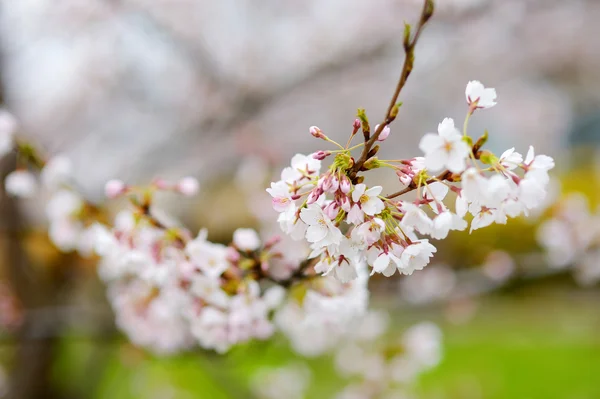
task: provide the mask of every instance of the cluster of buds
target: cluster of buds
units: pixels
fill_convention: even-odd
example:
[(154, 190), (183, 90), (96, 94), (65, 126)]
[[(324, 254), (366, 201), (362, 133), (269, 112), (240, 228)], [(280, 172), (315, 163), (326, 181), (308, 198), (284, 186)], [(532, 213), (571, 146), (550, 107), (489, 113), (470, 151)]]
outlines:
[[(357, 131), (356, 123), (345, 147), (333, 141), (315, 126), (310, 129), (312, 135), (335, 145), (337, 149), (317, 152), (309, 156), (297, 155), (292, 158), (291, 166), (282, 171), (280, 180), (272, 183), (267, 190), (272, 197), (273, 208), (280, 213), (279, 220), (282, 230), (293, 238), (306, 240), (312, 247), (311, 257), (318, 259), (314, 270), (325, 275), (331, 274), (344, 283), (355, 278), (365, 263), (371, 268), (371, 272), (391, 276), (397, 271), (409, 275), (427, 265), (437, 249), (428, 239), (444, 239), (451, 230), (464, 230), (468, 225), (465, 215), (472, 214), (470, 231), (496, 223), (505, 224), (508, 218), (524, 214), (542, 203), (549, 180), (548, 171), (555, 166), (552, 158), (544, 155), (535, 155), (532, 146), (525, 157), (510, 148), (499, 156), (481, 148), (487, 139), (487, 133), (475, 142), (467, 133), (468, 120), (475, 111), (495, 105), (496, 94), (494, 89), (485, 88), (480, 82), (472, 81), (467, 85), (466, 94), (468, 110), (462, 133), (458, 131), (452, 119), (446, 118), (439, 124), (437, 133), (428, 133), (422, 139), (419, 147), (424, 153), (423, 157), (395, 160), (381, 160), (376, 157), (378, 147), (368, 148), (370, 141), (368, 122), (363, 112), (359, 111), (365, 142), (351, 148), (351, 142)], [(381, 186), (368, 186), (360, 172), (383, 167), (393, 169), (405, 187), (398, 192), (385, 196)], [(417, 200), (401, 200), (396, 198), (411, 191), (417, 191)], [(323, 158), (332, 155), (333, 161), (326, 171), (321, 172)], [(447, 203), (446, 198), (451, 191), (455, 195), (454, 210)], [(358, 161), (352, 156), (352, 150), (363, 147), (363, 152)], [(378, 127), (376, 131), (389, 133), (389, 126), (386, 130)], [(360, 159), (364, 159), (356, 174), (356, 166)]]

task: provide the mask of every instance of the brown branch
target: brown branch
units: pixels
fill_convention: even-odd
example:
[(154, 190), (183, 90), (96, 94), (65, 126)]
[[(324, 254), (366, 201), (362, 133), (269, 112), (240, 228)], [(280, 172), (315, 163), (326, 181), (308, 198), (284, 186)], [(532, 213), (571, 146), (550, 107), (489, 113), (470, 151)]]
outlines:
[(397, 84), (393, 95), (388, 106), (384, 119), (370, 138), (365, 137), (365, 145), (360, 157), (350, 170), (349, 177), (354, 182), (358, 173), (368, 158), (371, 150), (384, 128), (396, 119), (397, 107), (397, 102), (399, 95), (412, 71), (414, 63), (414, 49), (425, 25), (432, 15), (434, 8), (433, 0), (425, 0), (418, 25), (412, 40), (407, 36), (411, 33), (407, 25), (405, 29), (405, 38), (404, 47), (406, 56), (403, 65), (399, 80)]

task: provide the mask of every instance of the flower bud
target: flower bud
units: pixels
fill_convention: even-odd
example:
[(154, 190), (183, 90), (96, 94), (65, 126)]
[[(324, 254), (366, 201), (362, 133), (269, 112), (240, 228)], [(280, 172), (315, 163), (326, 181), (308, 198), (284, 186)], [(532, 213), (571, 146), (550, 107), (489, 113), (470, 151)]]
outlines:
[[(391, 130), (389, 126), (386, 125), (383, 129), (378, 137), (377, 141), (383, 141), (387, 139), (390, 134)], [(377, 130), (379, 126), (378, 124), (375, 128), (375, 130)]]
[(346, 196), (344, 196), (340, 198), (340, 206), (344, 211), (349, 212), (351, 209), (351, 203), (348, 197)]
[(361, 120), (357, 118), (356, 118), (353, 123), (353, 127), (355, 134), (361, 126)]
[(319, 197), (323, 194), (323, 189), (317, 187), (310, 192), (307, 199), (307, 204), (309, 205), (317, 201)]
[(332, 180), (333, 176), (331, 174), (327, 174), (323, 179), (321, 185), (322, 190), (326, 192), (328, 192), (332, 191), (333, 182)]
[(319, 138), (324, 139), (325, 137), (326, 136), (322, 133), (321, 129), (316, 126), (311, 126), (309, 129), (310, 134), (316, 138)]
[(264, 246), (265, 249), (269, 249), (278, 244), (281, 240), (282, 239), (281, 236), (277, 235), (270, 237), (265, 243)]
[(160, 178), (156, 178), (152, 183), (157, 189), (162, 190), (168, 190), (172, 189), (172, 185), (167, 182), (166, 180)]
[(335, 202), (331, 202), (330, 204), (325, 207), (324, 212), (328, 217), (328, 218), (332, 220), (336, 218), (339, 211), (339, 208), (337, 203)]
[(363, 164), (363, 167), (367, 170), (375, 169), (381, 167), (381, 163), (378, 159), (377, 157), (373, 157), (369, 159)]
[(313, 154), (313, 158), (319, 160), (324, 160), (325, 158), (331, 154), (331, 153), (332, 152), (320, 150)]
[(232, 263), (236, 263), (241, 259), (241, 255), (239, 253), (235, 248), (231, 247), (227, 247), (225, 251), (225, 256), (228, 261)]
[(338, 190), (339, 186), (339, 181), (337, 177), (336, 176), (332, 176), (331, 179), (331, 186), (329, 190), (330, 193), (333, 193)]
[(348, 194), (350, 191), (352, 187), (351, 183), (347, 176), (345, 175), (343, 175), (340, 182), (339, 187), (341, 191), (345, 194)]
[(107, 198), (113, 199), (123, 194), (127, 191), (127, 187), (123, 181), (116, 179), (108, 181), (105, 185), (105, 194)]
[(260, 248), (261, 244), (261, 240), (257, 233), (254, 229), (246, 228), (238, 228), (233, 235), (233, 244), (239, 249), (245, 251), (254, 251)]
[(176, 191), (186, 196), (192, 196), (197, 194), (199, 190), (199, 183), (197, 179), (193, 177), (185, 177), (180, 179), (176, 187)]
[(13, 196), (23, 198), (31, 198), (37, 193), (38, 185), (34, 175), (30, 172), (26, 170), (17, 170), (10, 173), (5, 180), (5, 189), (7, 193)]

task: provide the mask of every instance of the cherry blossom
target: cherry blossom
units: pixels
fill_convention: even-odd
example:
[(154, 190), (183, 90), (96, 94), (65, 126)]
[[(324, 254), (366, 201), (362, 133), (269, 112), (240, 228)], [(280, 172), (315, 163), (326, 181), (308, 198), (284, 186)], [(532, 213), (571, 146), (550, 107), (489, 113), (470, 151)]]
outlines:
[(462, 136), (459, 131), (455, 128), (453, 119), (449, 118), (445, 118), (438, 126), (438, 134), (432, 133), (426, 134), (421, 140), (419, 147), (425, 154), (425, 166), (428, 170), (435, 171), (441, 170), (445, 167), (453, 173), (460, 173), (465, 169), (466, 165), (465, 159), (468, 157), (470, 150), (468, 145), (462, 140)]
[(200, 188), (199, 183), (197, 179), (193, 177), (184, 177), (177, 183), (176, 188), (177, 191), (186, 196), (192, 196), (197, 194)]
[(73, 170), (73, 166), (70, 159), (63, 155), (57, 155), (49, 160), (41, 171), (40, 177), (43, 185), (49, 190), (56, 190), (68, 183), (71, 178)]
[(109, 198), (115, 198), (119, 196), (124, 193), (127, 189), (127, 187), (123, 181), (117, 179), (113, 179), (113, 180), (108, 181), (105, 186), (105, 195)]
[(485, 88), (481, 82), (477, 81), (470, 81), (467, 85), (465, 93), (466, 98), (467, 102), (472, 109), (481, 108), (490, 108), (496, 105), (496, 93), (495, 89), (491, 88)]
[(266, 191), (273, 197), (272, 202), (273, 207), (276, 211), (280, 212), (284, 212), (294, 207), (294, 203), (291, 198), (291, 194), (288, 186), (286, 182), (282, 181), (271, 183), (271, 188), (267, 188)]
[(430, 261), (430, 259), (437, 250), (427, 239), (421, 239), (423, 240), (416, 241), (406, 247), (402, 252), (400, 258), (400, 263), (398, 270), (403, 274), (409, 275), (418, 270), (422, 270)]
[(31, 198), (38, 192), (38, 184), (34, 175), (30, 172), (26, 170), (17, 170), (10, 173), (5, 180), (5, 188), (7, 193), (16, 197), (27, 198)]
[(233, 234), (233, 243), (239, 250), (246, 251), (254, 251), (260, 248), (261, 242), (257, 232), (255, 230), (247, 228), (238, 228)]
[(213, 277), (217, 277), (223, 273), (228, 268), (229, 264), (227, 258), (227, 247), (223, 245), (210, 242), (206, 239), (208, 232), (205, 230), (201, 230), (197, 237), (187, 243), (185, 250), (191, 261), (203, 271), (207, 275)]
[(365, 184), (357, 184), (354, 189), (352, 193), (352, 200), (358, 205), (359, 209), (367, 215), (373, 216), (381, 212), (384, 208), (383, 201), (377, 197), (382, 191), (382, 186), (377, 186), (367, 189)]
[(342, 234), (338, 228), (331, 221), (318, 204), (311, 204), (300, 212), (300, 219), (309, 226), (306, 231), (306, 238), (309, 242), (321, 247), (327, 246), (333, 244), (339, 244), (342, 238)]
[(514, 147), (503, 152), (499, 159), (498, 163), (503, 169), (510, 170), (514, 170), (523, 162), (523, 158), (521, 154), (515, 151)]

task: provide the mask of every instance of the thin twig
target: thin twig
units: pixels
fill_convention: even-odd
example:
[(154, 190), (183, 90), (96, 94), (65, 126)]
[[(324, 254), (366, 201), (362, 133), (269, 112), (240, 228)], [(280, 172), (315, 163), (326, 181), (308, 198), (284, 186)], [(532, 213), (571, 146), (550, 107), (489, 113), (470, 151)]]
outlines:
[[(386, 198), (391, 199), (402, 195), (415, 190), (419, 187), (412, 182), (409, 186), (399, 191), (386, 196)], [(452, 175), (450, 171), (446, 170), (437, 176), (427, 180), (425, 184), (431, 184), (437, 181), (445, 180)]]
[(414, 63), (414, 49), (425, 25), (432, 15), (434, 7), (433, 0), (425, 0), (418, 25), (412, 40), (405, 41), (405, 52), (406, 54), (399, 80), (389, 104), (384, 118), (375, 131), (365, 143), (361, 156), (351, 169), (349, 175), (350, 179), (354, 180), (368, 158), (369, 153), (384, 128), (392, 122), (396, 117), (393, 112), (396, 108), (399, 95), (412, 71)]

